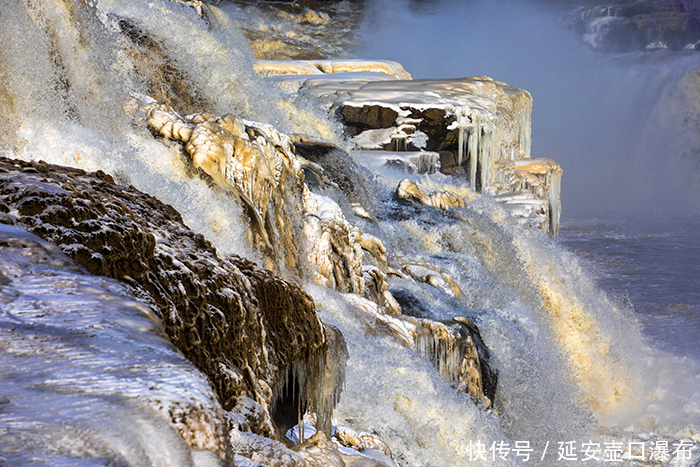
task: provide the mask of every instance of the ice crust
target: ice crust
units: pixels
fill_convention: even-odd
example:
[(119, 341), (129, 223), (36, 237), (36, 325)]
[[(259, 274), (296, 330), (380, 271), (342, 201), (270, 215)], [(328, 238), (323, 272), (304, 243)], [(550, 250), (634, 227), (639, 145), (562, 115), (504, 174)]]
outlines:
[[(376, 69), (376, 62), (368, 61), (362, 67), (362, 61), (352, 61), (353, 67), (325, 67), (314, 61), (272, 61), (258, 62), (256, 71), (261, 75), (271, 76), (289, 92), (309, 92), (326, 103), (329, 109), (363, 130), (351, 138), (356, 146), (365, 151), (389, 150), (395, 153), (412, 147), (422, 152), (428, 145), (431, 151), (454, 147), (454, 166), (463, 166), (472, 189), (494, 194), (521, 223), (533, 225), (555, 237), (558, 232), (561, 207), (559, 188), (561, 168), (551, 160), (547, 164), (546, 173), (542, 172), (542, 164), (535, 161), (520, 163), (515, 168), (511, 163), (530, 159), (532, 98), (529, 93), (486, 77), (434, 80), (415, 80), (390, 71), (385, 73), (395, 79), (385, 79), (380, 74), (368, 75), (363, 71)], [(415, 168), (415, 162), (394, 156), (386, 162), (409, 172), (436, 172)], [(382, 126), (375, 126), (376, 108), (386, 109), (396, 114), (395, 121), (385, 121)], [(527, 200), (516, 201), (513, 195), (524, 194)], [(434, 122), (436, 111), (444, 117)], [(376, 159), (379, 153), (363, 153)], [(348, 107), (358, 109), (349, 115)]]
[(0, 413), (0, 458), (11, 465), (29, 465), (38, 455), (55, 464), (75, 462), (87, 456), (102, 458), (104, 463), (117, 462), (134, 465), (217, 465), (197, 462), (195, 452), (205, 450), (221, 463), (227, 458), (228, 445), (225, 441), (226, 424), (222, 410), (207, 378), (179, 353), (165, 336), (162, 323), (150, 305), (135, 300), (128, 288), (114, 280), (90, 275), (76, 265), (56, 247), (19, 228), (0, 224), (0, 274), (3, 279), (0, 295), (0, 339), (3, 343), (0, 360), (7, 371), (0, 381), (0, 392), (4, 399)]

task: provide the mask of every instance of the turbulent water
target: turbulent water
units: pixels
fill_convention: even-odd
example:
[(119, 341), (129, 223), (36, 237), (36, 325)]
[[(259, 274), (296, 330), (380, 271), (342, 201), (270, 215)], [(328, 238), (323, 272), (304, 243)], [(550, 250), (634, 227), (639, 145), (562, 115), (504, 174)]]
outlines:
[[(372, 327), (375, 322), (358, 310), (370, 306), (363, 298), (307, 284), (322, 319), (343, 331), (349, 352), (346, 386), (335, 414), (339, 422), (381, 435), (401, 466), (480, 465), (552, 465), (585, 460), (592, 465), (618, 461), (628, 465), (695, 465), (700, 455), (700, 363), (692, 329), (698, 329), (697, 219), (682, 223), (667, 222), (654, 214), (655, 229), (648, 230), (649, 224), (568, 223), (560, 241), (512, 223), (505, 211), (486, 197), (479, 197), (469, 207), (445, 213), (398, 204), (391, 195), (397, 173), (379, 173), (376, 185), (364, 187), (376, 202), (376, 224), (357, 220), (361, 228), (384, 240), (391, 261), (426, 263), (453, 277), (460, 294), (403, 279), (392, 279), (388, 284), (394, 295), (412, 298), (414, 315), (443, 319), (466, 315), (477, 323), (500, 374), (495, 408), (486, 410), (452, 388), (431, 365), (383, 331)], [(227, 112), (276, 125), (281, 131), (307, 133), (338, 141), (335, 122), (314, 111), (312, 102), (290, 99), (251, 72), (251, 53), (233, 21), (216, 7), (216, 28), (210, 30), (190, 7), (164, 1), (133, 2), (100, 0), (96, 10), (57, 0), (22, 2), (2, 0), (0, 68), (0, 148), (11, 157), (103, 170), (175, 207), (190, 227), (212, 241), (219, 250), (261, 260), (246, 242), (242, 209), (185, 169), (177, 146), (155, 139), (142, 125), (131, 123), (128, 92), (147, 93), (146, 85), (113, 21), (114, 15), (126, 18), (162, 42), (164, 53), (186, 77), (200, 103), (212, 111)], [(55, 400), (44, 401), (5, 372), (2, 389), (36, 401), (31, 414), (49, 425)], [(112, 406), (92, 412), (90, 421), (77, 424), (85, 431), (103, 432), (123, 409)], [(0, 417), (0, 447), (33, 450), (32, 442), (8, 438), (8, 422)], [(566, 193), (568, 180), (578, 180), (577, 196), (587, 195), (581, 186), (598, 174), (566, 170), (562, 189)], [(698, 89), (690, 65), (680, 79), (685, 85), (680, 101)], [(460, 182), (438, 175), (420, 179), (428, 186), (443, 187)], [(128, 465), (150, 465), (136, 454), (122, 457)], [(25, 457), (11, 458), (0, 452), (9, 465), (24, 465)], [(487, 74), (508, 82), (498, 71), (480, 70), (468, 74)], [(2, 319), (9, 320), (19, 312), (3, 308)], [(119, 445), (94, 454), (109, 458)], [(673, 96), (666, 81), (656, 93)], [(670, 192), (676, 188), (673, 177), (662, 186)], [(158, 430), (145, 441), (162, 442)], [(50, 466), (64, 462), (58, 456), (47, 461)], [(31, 436), (33, 428), (22, 427), (22, 436)], [(654, 71), (654, 63), (633, 66)], [(116, 373), (115, 379), (128, 380), (129, 375)], [(151, 446), (141, 450), (148, 456), (156, 448)], [(50, 342), (39, 351), (53, 352)], [(69, 277), (67, 287), (80, 281)], [(83, 304), (95, 298), (91, 291)]]
[(697, 266), (700, 255), (699, 219), (696, 215), (676, 218), (662, 218), (660, 222), (649, 223), (646, 218), (606, 219), (597, 219), (570, 221), (563, 227), (560, 242), (590, 262), (589, 266), (602, 288), (622, 304), (633, 309), (645, 333), (653, 344), (680, 357), (700, 358), (700, 349), (697, 338), (700, 328), (700, 274)]

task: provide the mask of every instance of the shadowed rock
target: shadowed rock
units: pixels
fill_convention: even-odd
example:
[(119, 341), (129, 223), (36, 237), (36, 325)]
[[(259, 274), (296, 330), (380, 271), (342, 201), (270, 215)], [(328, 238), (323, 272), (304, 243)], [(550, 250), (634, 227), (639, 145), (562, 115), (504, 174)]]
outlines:
[(168, 336), (184, 355), (207, 375), (225, 408), (231, 409), (241, 395), (250, 395), (267, 409), (272, 402), (273, 388), (293, 362), (320, 362), (326, 347), (326, 335), (316, 315), (313, 300), (297, 286), (289, 283), (249, 261), (233, 255), (220, 256), (208, 241), (188, 228), (173, 208), (132, 188), (117, 185), (103, 172), (94, 173), (42, 163), (30, 163), (2, 158), (0, 162), (0, 222), (17, 225), (60, 247), (65, 253), (93, 274), (116, 278), (132, 287), (137, 295), (156, 306)]

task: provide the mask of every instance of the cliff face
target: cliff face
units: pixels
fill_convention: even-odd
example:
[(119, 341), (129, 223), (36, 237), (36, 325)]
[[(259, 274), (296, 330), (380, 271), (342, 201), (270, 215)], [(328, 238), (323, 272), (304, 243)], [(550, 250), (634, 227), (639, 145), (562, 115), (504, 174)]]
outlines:
[(664, 48), (675, 50), (697, 50), (700, 39), (700, 10), (694, 2), (686, 1), (656, 0), (631, 0), (602, 4), (590, 1), (588, 5), (576, 8), (572, 13), (570, 18), (576, 30), (593, 49), (604, 52), (627, 52), (647, 49)]
[(266, 408), (272, 403), (275, 383), (281, 380), (293, 364), (319, 365), (327, 342), (322, 325), (316, 315), (313, 300), (297, 286), (287, 282), (247, 260), (234, 256), (221, 257), (207, 240), (188, 229), (174, 209), (135, 189), (116, 185), (109, 176), (101, 172), (93, 173), (41, 163), (29, 163), (2, 158), (0, 164), (0, 222), (19, 226), (58, 246), (69, 256), (93, 274), (115, 278), (132, 287), (138, 295), (155, 304), (170, 340), (199, 368), (210, 378), (218, 396), (227, 410), (233, 409), (239, 396), (250, 395)]

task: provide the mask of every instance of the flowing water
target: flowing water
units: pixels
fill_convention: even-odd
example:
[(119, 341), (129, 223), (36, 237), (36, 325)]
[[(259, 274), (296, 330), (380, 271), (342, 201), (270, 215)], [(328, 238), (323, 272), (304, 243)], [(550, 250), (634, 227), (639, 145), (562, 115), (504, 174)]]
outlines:
[(649, 223), (647, 218), (597, 219), (570, 221), (563, 226), (560, 242), (589, 262), (591, 273), (595, 275), (601, 288), (625, 306), (632, 308), (650, 342), (655, 346), (681, 357), (700, 359), (700, 348), (697, 338), (700, 333), (700, 274), (697, 267), (700, 256), (700, 219), (696, 216), (663, 218), (658, 222)]
[[(376, 224), (357, 220), (360, 228), (384, 240), (391, 261), (427, 263), (453, 278), (458, 293), (402, 279), (392, 279), (388, 286), (396, 296), (411, 297), (413, 315), (442, 319), (466, 315), (478, 325), (499, 372), (498, 392), (493, 410), (485, 410), (452, 388), (431, 364), (395, 340), (362, 311), (372, 305), (359, 297), (308, 285), (323, 320), (340, 328), (347, 340), (349, 355), (346, 386), (334, 416), (344, 424), (377, 433), (389, 444), (400, 466), (558, 464), (580, 461), (593, 465), (619, 460), (626, 465), (694, 465), (700, 456), (700, 363), (693, 330), (698, 328), (698, 220), (666, 221), (654, 209), (674, 208), (678, 195), (659, 202), (635, 188), (637, 179), (650, 180), (668, 165), (663, 160), (652, 168), (620, 177), (633, 196), (613, 198), (618, 212), (633, 206), (650, 208), (643, 221), (565, 221), (561, 239), (553, 240), (513, 224), (504, 210), (487, 198), (477, 198), (468, 208), (445, 213), (398, 204), (392, 197), (396, 173), (381, 173), (370, 197), (376, 200)], [(178, 208), (189, 226), (212, 241), (219, 250), (261, 260), (245, 241), (242, 210), (183, 167), (178, 147), (153, 138), (141, 125), (133, 125), (128, 110), (129, 91), (147, 93), (147, 85), (112, 20), (116, 14), (162, 41), (164, 53), (181, 72), (203, 106), (278, 125), (281, 130), (334, 138), (336, 124), (313, 112), (312, 102), (292, 101), (250, 72), (251, 55), (232, 21), (216, 7), (210, 28), (188, 7), (164, 1), (99, 1), (97, 10), (69, 0), (1, 1), (0, 106), (1, 149), (10, 156), (106, 171)], [(585, 200), (612, 199), (597, 188), (612, 170), (624, 175), (633, 164), (618, 153), (611, 163), (604, 152), (630, 147), (629, 139), (594, 133), (611, 124), (607, 114), (573, 113), (581, 125), (565, 129), (555, 114), (548, 134), (544, 116), (537, 117), (539, 97), (548, 105), (555, 99), (534, 84), (533, 156), (550, 156), (564, 165), (563, 193), (574, 185), (570, 206), (580, 215), (605, 203)], [(694, 57), (685, 55), (633, 66), (656, 77), (656, 66), (684, 63), (682, 76), (659, 83), (655, 95), (666, 99), (647, 113), (676, 104), (691, 109), (694, 86)], [(37, 399), (31, 414), (13, 411), (9, 415), (103, 432), (121, 408), (96, 409), (87, 425), (75, 415), (47, 415), (56, 400)], [(113, 454), (119, 447), (90, 451), (63, 440), (69, 451), (120, 460), (127, 465), (146, 465), (155, 447), (142, 448), (145, 458)], [(579, 84), (588, 93), (590, 80), (573, 80), (557, 87), (549, 76), (550, 90), (572, 107), (586, 99), (570, 99)], [(462, 71), (471, 58), (464, 52), (451, 74), (487, 74), (520, 87), (529, 87), (499, 70)], [(390, 32), (402, 30), (402, 18), (413, 19), (405, 4), (397, 3), (385, 25)], [(460, 30), (415, 22), (411, 31), (445, 39), (445, 30)], [(580, 152), (567, 155), (565, 149), (586, 139), (595, 143), (586, 146), (588, 161), (576, 165)], [(686, 184), (672, 171), (659, 187), (676, 194)], [(443, 188), (457, 182), (439, 175), (420, 179), (425, 185)], [(396, 33), (393, 41), (420, 58), (425, 51)], [(14, 397), (36, 398), (33, 389), (24, 389), (10, 376)], [(500, 18), (501, 29), (518, 33), (513, 17)], [(7, 439), (7, 426), (0, 426), (0, 447), (24, 442)], [(666, 120), (671, 126), (649, 123), (652, 128), (677, 128), (677, 111)], [(71, 457), (53, 457), (47, 465), (79, 463)], [(170, 436), (147, 427), (155, 444)], [(454, 48), (441, 58), (443, 68), (454, 63)], [(485, 34), (486, 26), (471, 16), (473, 28)], [(692, 168), (689, 155), (674, 154)], [(24, 462), (0, 454), (12, 466)], [(565, 70), (567, 79), (577, 74), (578, 67)], [(487, 43), (478, 52), (488, 56)], [(685, 85), (678, 99), (679, 80)], [(530, 16), (542, 22), (549, 16)], [(52, 352), (48, 342), (41, 352)]]

